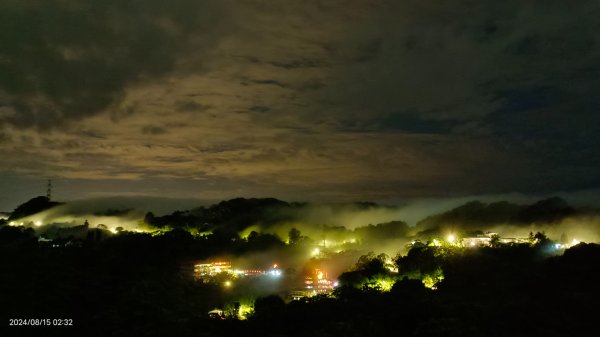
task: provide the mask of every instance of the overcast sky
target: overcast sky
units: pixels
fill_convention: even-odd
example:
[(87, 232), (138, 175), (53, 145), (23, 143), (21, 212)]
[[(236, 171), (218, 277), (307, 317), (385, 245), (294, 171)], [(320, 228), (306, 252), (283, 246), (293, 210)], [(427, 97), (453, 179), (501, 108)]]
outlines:
[(57, 197), (64, 199), (120, 195), (215, 199), (243, 196), (269, 196), (298, 200), (395, 200), (411, 198), (517, 193), (538, 195), (600, 188), (600, 33), (600, 2), (552, 0), (461, 1), (375, 0), (2, 0), (0, 4), (0, 208), (9, 210), (32, 196), (45, 194), (45, 178), (54, 178)]

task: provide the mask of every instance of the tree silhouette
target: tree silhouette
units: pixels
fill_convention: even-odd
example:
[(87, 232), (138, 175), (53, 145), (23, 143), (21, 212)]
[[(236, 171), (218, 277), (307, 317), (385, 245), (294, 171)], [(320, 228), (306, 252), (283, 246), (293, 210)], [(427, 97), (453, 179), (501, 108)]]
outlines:
[(289, 243), (293, 245), (293, 244), (297, 244), (300, 241), (301, 237), (301, 231), (296, 228), (291, 228), (289, 232), (288, 233)]

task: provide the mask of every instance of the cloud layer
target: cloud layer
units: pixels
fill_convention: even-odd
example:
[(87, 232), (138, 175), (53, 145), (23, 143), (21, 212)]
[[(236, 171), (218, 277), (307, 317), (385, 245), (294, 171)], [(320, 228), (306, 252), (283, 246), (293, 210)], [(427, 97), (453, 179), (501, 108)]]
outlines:
[(217, 198), (241, 195), (337, 199), (383, 199), (518, 192), (538, 193), (599, 187), (598, 97), (595, 93), (600, 87), (599, 47), (600, 5), (592, 0), (569, 4), (559, 1), (429, 1), (345, 0), (276, 2), (260, 0), (220, 1), (203, 0), (145, 1), (28, 1), (4, 1), (0, 6), (0, 148), (4, 184), (48, 175), (69, 183), (75, 192), (85, 195), (94, 192)]

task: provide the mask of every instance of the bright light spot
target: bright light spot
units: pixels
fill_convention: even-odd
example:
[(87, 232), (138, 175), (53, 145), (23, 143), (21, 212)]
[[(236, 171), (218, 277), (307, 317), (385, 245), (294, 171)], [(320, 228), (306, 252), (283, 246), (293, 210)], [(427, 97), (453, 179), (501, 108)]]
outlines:
[(315, 248), (312, 252), (312, 255), (315, 256), (316, 256), (320, 254), (320, 250), (319, 248)]
[(452, 234), (451, 234), (447, 236), (447, 240), (449, 243), (453, 243), (455, 241), (456, 237)]
[(112, 232), (113, 234), (117, 234), (118, 233), (116, 229), (117, 228), (112, 227), (114, 228), (111, 228), (109, 229), (111, 233)]
[(436, 239), (433, 239), (432, 244), (433, 242), (433, 246), (440, 246), (440, 242)]
[(575, 245), (577, 245), (581, 242), (579, 240), (573, 239), (572, 242), (573, 247)]
[(282, 274), (281, 270), (276, 269), (272, 269), (274, 270), (269, 271), (269, 273), (271, 276), (278, 277), (282, 275)]
[(476, 245), (474, 241), (471, 241), (470, 245), (473, 246), (475, 246)]
[(40, 221), (35, 221), (34, 225), (38, 227), (42, 226), (42, 222)]
[(230, 281), (225, 281), (223, 285), (228, 288), (232, 286), (232, 282)]
[(273, 264), (273, 269), (279, 268), (278, 267), (278, 265), (277, 264)]
[(336, 280), (333, 284), (333, 287), (338, 287), (339, 286), (339, 282), (337, 281)]
[(10, 221), (9, 224), (9, 226), (14, 226), (17, 224), (13, 221)]
[(558, 244), (558, 243), (553, 246), (555, 246), (555, 250), (556, 248), (557, 250), (561, 248), (561, 244)]
[(317, 277), (319, 280), (322, 279), (323, 279), (323, 272), (318, 272)]

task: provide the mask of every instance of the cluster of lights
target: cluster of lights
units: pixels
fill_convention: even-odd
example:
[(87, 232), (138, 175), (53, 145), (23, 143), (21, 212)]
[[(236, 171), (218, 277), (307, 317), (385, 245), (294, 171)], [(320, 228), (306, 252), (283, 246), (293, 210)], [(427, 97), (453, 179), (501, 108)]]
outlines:
[(305, 281), (306, 289), (312, 291), (312, 295), (319, 293), (325, 293), (330, 291), (337, 286), (337, 282), (334, 283), (332, 280), (328, 279), (327, 273), (322, 271), (319, 269), (315, 269), (312, 275), (306, 276)]
[(281, 270), (279, 269), (277, 264), (275, 264), (271, 267), (273, 268), (267, 273), (271, 276), (274, 277), (280, 277), (282, 274)]
[(283, 273), (279, 270), (273, 270), (269, 271), (269, 274), (274, 277), (280, 277), (282, 274)]
[[(455, 234), (449, 234), (446, 238), (446, 240), (445, 241), (450, 244), (456, 244), (457, 242), (457, 238)], [(430, 245), (438, 247), (443, 245), (443, 240), (439, 240), (436, 238), (435, 238), (431, 241)], [(414, 245), (417, 242), (415, 241), (414, 241), (410, 243)]]
[[(206, 263), (202, 263), (194, 265), (194, 273), (196, 277), (206, 283), (210, 282), (216, 275), (224, 273), (228, 274), (233, 279), (240, 277), (265, 276), (269, 276), (275, 278), (281, 277), (284, 274), (277, 264), (273, 264), (269, 270), (257, 269), (249, 269), (243, 270), (237, 269), (233, 269), (231, 263), (226, 261), (217, 261), (219, 262)], [(226, 288), (231, 285), (223, 284)]]
[(567, 249), (571, 247), (575, 246), (581, 243), (579, 240), (575, 239), (573, 239), (570, 243), (564, 244), (555, 243), (554, 247), (556, 250), (563, 249)]
[[(474, 238), (469, 238), (459, 239), (456, 234), (450, 233), (445, 238), (445, 240), (442, 240), (435, 238), (430, 241), (428, 245), (431, 246), (440, 247), (444, 245), (449, 245), (461, 247), (475, 247), (479, 245), (488, 246), (490, 245), (491, 238), (491, 234), (498, 235), (494, 233), (487, 233), (490, 235), (484, 236), (478, 236)], [(562, 244), (560, 243), (556, 243), (552, 246), (557, 250), (562, 249), (567, 249), (579, 244), (581, 242), (574, 238), (571, 242)], [(519, 239), (510, 238), (506, 239), (501, 239), (501, 242), (519, 243), (523, 243), (528, 242), (524, 239)], [(418, 241), (411, 241), (411, 245), (415, 245)], [(535, 243), (540, 240), (536, 239)]]

